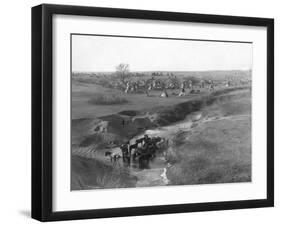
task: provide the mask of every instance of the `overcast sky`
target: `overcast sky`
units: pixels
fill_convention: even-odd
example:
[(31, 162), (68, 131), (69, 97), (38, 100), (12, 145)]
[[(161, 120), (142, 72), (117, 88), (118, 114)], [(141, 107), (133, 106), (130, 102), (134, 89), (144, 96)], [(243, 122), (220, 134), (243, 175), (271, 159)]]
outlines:
[(72, 35), (72, 71), (78, 71), (91, 72), (114, 71), (116, 66), (121, 63), (128, 63), (131, 71), (186, 71), (209, 70), (233, 70), (238, 69), (247, 70), (252, 68), (252, 44), (246, 43), (213, 42), (203, 41), (177, 40), (138, 38), (96, 36)]

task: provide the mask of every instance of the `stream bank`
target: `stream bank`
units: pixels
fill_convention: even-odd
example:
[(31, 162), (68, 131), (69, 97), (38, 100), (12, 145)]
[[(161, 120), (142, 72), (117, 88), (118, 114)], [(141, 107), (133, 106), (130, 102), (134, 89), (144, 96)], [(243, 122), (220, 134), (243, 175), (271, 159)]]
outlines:
[[(248, 123), (250, 116), (248, 99), (249, 93), (245, 88), (241, 90), (233, 90), (228, 92), (224, 91), (202, 100), (194, 100), (174, 106), (151, 110), (139, 115), (124, 116), (124, 113), (110, 116), (105, 116), (98, 119), (86, 119), (73, 123), (76, 130), (73, 134), (73, 140), (72, 151), (73, 155), (79, 155), (91, 159), (99, 160), (105, 164), (110, 165), (110, 160), (104, 156), (105, 151), (110, 151), (121, 154), (118, 141), (122, 142), (130, 140), (131, 145), (137, 139), (146, 134), (150, 136), (159, 136), (169, 140), (169, 148), (157, 153), (156, 158), (149, 162), (149, 166), (144, 169), (140, 169), (136, 162), (129, 167), (125, 167), (122, 162), (118, 165), (113, 166), (116, 170), (118, 168), (127, 170), (129, 175), (137, 179), (132, 187), (140, 187), (161, 186), (179, 184), (190, 184), (226, 181), (249, 181), (248, 171), (249, 167), (248, 157), (243, 154), (248, 153), (248, 148), (249, 140), (239, 137), (244, 143), (240, 146), (238, 138), (231, 144), (227, 141), (239, 135), (228, 132), (228, 130), (238, 130), (245, 134), (250, 134), (248, 127)], [(200, 173), (216, 163), (212, 159), (222, 158), (224, 164), (232, 166), (229, 179), (225, 179), (219, 169), (211, 168), (211, 174), (200, 180), (189, 180), (183, 179), (195, 171)], [(242, 150), (246, 149), (245, 153), (237, 153), (227, 146), (234, 145)], [(244, 156), (247, 162), (237, 159), (239, 156)], [(229, 133), (233, 137), (221, 136), (226, 133)], [(214, 139), (211, 134), (220, 136)], [(228, 154), (223, 153), (223, 150), (229, 150)], [(195, 167), (190, 170), (186, 165)], [(130, 123), (123, 125), (123, 120)], [(204, 133), (204, 130), (209, 131), (214, 131), (209, 133)], [(197, 178), (203, 178), (198, 173)], [(243, 175), (237, 175), (240, 171)], [(82, 123), (85, 127), (80, 127)], [(234, 161), (234, 165), (229, 161)], [(245, 115), (244, 119), (241, 115)], [(238, 164), (240, 162), (244, 164)]]

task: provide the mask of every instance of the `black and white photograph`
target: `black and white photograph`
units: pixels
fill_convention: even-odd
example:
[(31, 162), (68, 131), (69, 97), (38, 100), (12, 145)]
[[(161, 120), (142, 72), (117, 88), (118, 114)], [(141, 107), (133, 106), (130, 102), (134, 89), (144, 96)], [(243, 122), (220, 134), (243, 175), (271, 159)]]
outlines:
[(158, 186), (185, 186), (230, 183), (250, 183), (252, 179), (252, 94), (252, 77), (253, 43), (244, 41), (187, 39), (159, 37), (148, 37), (74, 33), (70, 35), (71, 60), (71, 191), (84, 190), (147, 187)]
[[(269, 18), (215, 13), (211, 14), (180, 10), (175, 12), (172, 8), (157, 10), (150, 7), (146, 9), (97, 7), (73, 5), (60, 5), (44, 4), (32, 7), (32, 102), (31, 217), (40, 221), (78, 220), (94, 218), (129, 217), (136, 216), (267, 207), (274, 207), (274, 18)], [(229, 215), (225, 214), (225, 220), (221, 218), (222, 222), (229, 222)], [(154, 224), (158, 221), (143, 223)], [(247, 223), (252, 222), (252, 216)], [(198, 217), (194, 215), (196, 223)], [(177, 222), (172, 220), (168, 224)]]

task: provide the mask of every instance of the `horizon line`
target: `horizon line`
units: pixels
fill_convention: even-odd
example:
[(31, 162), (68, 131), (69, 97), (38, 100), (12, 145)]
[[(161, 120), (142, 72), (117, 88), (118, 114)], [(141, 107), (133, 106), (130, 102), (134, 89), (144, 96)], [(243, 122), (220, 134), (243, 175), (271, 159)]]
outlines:
[[(173, 72), (177, 73), (182, 72), (202, 72), (219, 71), (221, 72), (226, 71), (250, 71), (253, 69), (249, 68), (251, 69), (229, 69), (231, 70), (224, 69), (220, 69), (202, 70), (170, 70), (145, 70), (141, 71), (141, 70), (128, 71), (134, 73), (141, 72), (145, 73), (150, 72)], [(71, 73), (114, 73), (117, 71), (71, 71)]]

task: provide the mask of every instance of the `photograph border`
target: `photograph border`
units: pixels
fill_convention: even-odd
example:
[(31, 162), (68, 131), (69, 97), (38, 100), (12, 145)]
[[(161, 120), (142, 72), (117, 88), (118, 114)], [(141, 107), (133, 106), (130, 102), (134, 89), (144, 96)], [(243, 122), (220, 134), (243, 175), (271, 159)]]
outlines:
[[(31, 208), (32, 218), (42, 221), (70, 220), (79, 219), (100, 218), (172, 213), (235, 209), (249, 208), (266, 207), (274, 206), (274, 20), (267, 18), (239, 17), (235, 16), (213, 15), (155, 11), (109, 8), (74, 6), (43, 4), (32, 8), (32, 206)], [(55, 14), (118, 18), (156, 20), (220, 24), (225, 24), (255, 26), (267, 27), (267, 173), (267, 199), (215, 202), (211, 202), (188, 204), (178, 204), (151, 206), (99, 209), (91, 210), (56, 211), (52, 211), (53, 197), (52, 189), (53, 185), (52, 168), (53, 124), (53, 107), (52, 48), (53, 29), (52, 19)]]

